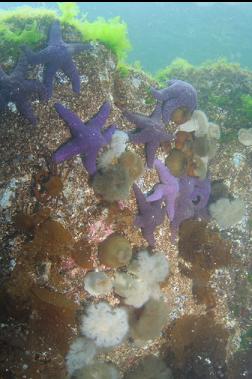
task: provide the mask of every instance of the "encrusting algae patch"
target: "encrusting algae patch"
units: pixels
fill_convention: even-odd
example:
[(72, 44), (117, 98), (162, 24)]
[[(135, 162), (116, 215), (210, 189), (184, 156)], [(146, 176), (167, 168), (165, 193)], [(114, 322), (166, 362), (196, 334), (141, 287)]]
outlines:
[[(20, 114), (6, 110), (1, 113), (1, 154), (3, 161), (0, 196), (5, 196), (8, 183), (15, 179), (14, 191), (8, 202), (1, 201), (2, 274), (0, 296), (1, 301), (0, 376), (4, 378), (88, 378), (131, 379), (135, 378), (176, 379), (229, 378), (249, 377), (249, 354), (241, 348), (250, 335), (249, 313), (252, 308), (248, 298), (251, 291), (249, 257), (251, 230), (248, 221), (251, 216), (251, 163), (247, 146), (238, 141), (223, 145), (221, 139), (222, 125), (218, 126), (220, 114), (211, 114), (212, 124), (198, 107), (201, 94), (188, 80), (173, 80), (159, 90), (156, 82), (139, 70), (130, 69), (128, 75), (120, 76), (114, 51), (98, 43), (90, 42), (91, 49), (77, 49), (73, 58), (76, 69), (68, 81), (60, 75), (53, 82), (55, 72), (44, 76), (44, 89), (47, 94), (47, 103), (28, 98), (34, 108)], [(49, 66), (62, 55), (68, 63), (64, 66), (67, 76), (72, 65), (71, 44), (75, 43), (73, 29), (64, 30), (64, 42), (61, 38), (62, 24), (52, 20), (49, 24), (49, 46), (60, 38), (62, 46), (51, 50), (45, 45), (24, 52), (31, 63), (36, 63), (36, 58), (50, 55)], [(213, 209), (221, 201), (228, 202), (231, 210), (239, 200), (242, 204), (230, 222), (223, 225)], [(241, 167), (233, 164), (233, 154), (241, 154), (245, 157)], [(42, 68), (31, 68), (30, 74), (37, 81)], [(0, 73), (0, 96), (5, 75)], [(239, 292), (242, 302), (236, 301)]]

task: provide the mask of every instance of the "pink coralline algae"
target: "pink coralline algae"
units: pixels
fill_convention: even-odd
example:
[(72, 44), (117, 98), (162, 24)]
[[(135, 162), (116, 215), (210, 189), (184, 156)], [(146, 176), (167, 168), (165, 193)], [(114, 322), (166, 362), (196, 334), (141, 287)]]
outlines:
[(97, 221), (94, 223), (90, 224), (88, 229), (87, 236), (90, 242), (94, 243), (98, 243), (102, 241), (108, 236), (114, 232), (113, 227), (111, 224), (107, 224), (105, 218), (101, 218), (101, 219)]

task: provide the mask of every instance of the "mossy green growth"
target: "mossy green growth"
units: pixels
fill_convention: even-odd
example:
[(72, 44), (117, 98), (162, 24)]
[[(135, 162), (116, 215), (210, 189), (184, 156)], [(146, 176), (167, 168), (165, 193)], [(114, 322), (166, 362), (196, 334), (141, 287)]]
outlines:
[(237, 131), (241, 128), (248, 128), (252, 127), (252, 72), (243, 68), (238, 64), (230, 63), (225, 59), (220, 59), (216, 61), (209, 61), (199, 66), (195, 66), (183, 59), (176, 59), (168, 66), (155, 75), (161, 87), (166, 86), (166, 82), (171, 79), (175, 78), (186, 81), (193, 85), (196, 89), (198, 93), (198, 108), (204, 110), (210, 121), (220, 123), (223, 128), (222, 138), (223, 142), (230, 142), (237, 137)]
[(123, 62), (119, 62), (117, 65), (117, 70), (121, 78), (127, 78), (129, 75), (131, 70), (131, 66), (130, 65)]
[(0, 63), (5, 63), (9, 61), (9, 59), (16, 60), (20, 54), (19, 45), (26, 44), (33, 48), (38, 47), (47, 39), (47, 33), (49, 26), (57, 16), (56, 12), (45, 9), (36, 9), (26, 6), (9, 11), (1, 11), (0, 16)]
[(247, 275), (247, 279), (250, 284), (252, 284), (252, 272), (249, 272)]
[(154, 105), (156, 104), (156, 100), (153, 96), (151, 92), (150, 87), (146, 87), (144, 92), (145, 92), (146, 95), (145, 100), (145, 104), (148, 105)]
[(61, 12), (60, 19), (61, 22), (70, 24), (75, 22), (78, 15), (79, 15), (80, 11), (76, 2), (58, 2), (57, 4)]
[(235, 129), (229, 129), (221, 132), (221, 136), (219, 142), (222, 144), (228, 144), (236, 140), (237, 140), (237, 130)]
[(242, 333), (240, 345), (240, 350), (246, 350), (252, 347), (252, 327), (249, 327), (245, 333), (243, 335)]
[(127, 24), (121, 20), (119, 16), (111, 19), (107, 21), (102, 17), (98, 17), (96, 21), (90, 22), (87, 19), (81, 22), (80, 30), (82, 33), (85, 40), (96, 40), (101, 42), (112, 50), (113, 53), (117, 56), (119, 60), (123, 60), (127, 57), (127, 52), (131, 49), (131, 45), (127, 33)]
[(241, 94), (241, 100), (242, 110), (247, 117), (252, 118), (252, 96), (247, 94), (248, 95), (243, 94), (242, 96)]
[(162, 85), (164, 85), (167, 80), (172, 79), (178, 72), (180, 76), (187, 75), (189, 74), (190, 70), (195, 69), (195, 67), (190, 63), (186, 60), (181, 58), (176, 58), (178, 59), (173, 60), (170, 65), (161, 70), (158, 71), (156, 75), (156, 80)]
[(81, 33), (84, 40), (88, 41), (92, 40), (102, 42), (106, 46), (111, 49), (116, 56), (121, 61), (125, 59), (129, 50), (131, 49), (131, 45), (128, 37), (127, 24), (120, 19), (120, 17), (115, 17), (106, 21), (103, 17), (99, 17), (94, 21), (87, 21), (87, 14), (82, 14), (80, 19), (76, 17), (80, 14), (80, 12), (76, 2), (65, 2), (63, 3), (57, 3), (60, 9), (61, 13), (60, 20), (64, 23), (68, 24), (74, 27)]
[(118, 17), (107, 20), (98, 17), (94, 22), (87, 21), (87, 16), (83, 13), (82, 18), (78, 18), (80, 12), (76, 2), (67, 2), (65, 3), (58, 3), (59, 9), (61, 13), (60, 15), (55, 11), (42, 8), (20, 7), (10, 11), (1, 11), (0, 20), (0, 63), (6, 63), (10, 59), (16, 61), (20, 53), (20, 45), (25, 44), (34, 49), (42, 48), (47, 40), (48, 36), (48, 31), (51, 24), (55, 19), (59, 19), (64, 26), (63, 30), (68, 30), (67, 26), (70, 26), (82, 40), (87, 41), (93, 40), (101, 42), (109, 48), (117, 57), (119, 61), (123, 61), (131, 47), (127, 32), (127, 24)]

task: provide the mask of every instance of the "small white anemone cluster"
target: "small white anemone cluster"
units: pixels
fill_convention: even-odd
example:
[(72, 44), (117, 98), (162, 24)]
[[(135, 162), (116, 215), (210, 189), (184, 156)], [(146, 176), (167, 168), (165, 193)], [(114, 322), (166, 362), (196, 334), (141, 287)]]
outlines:
[[(145, 304), (142, 317), (134, 322), (130, 331), (128, 312), (125, 307), (112, 307), (107, 301), (102, 301), (87, 306), (84, 313), (81, 317), (80, 329), (82, 337), (79, 337), (71, 344), (70, 349), (66, 357), (66, 363), (69, 374), (73, 378), (77, 379), (99, 377), (106, 379), (118, 379), (119, 375), (118, 370), (113, 366), (107, 366), (103, 363), (94, 360), (98, 349), (112, 348), (122, 343), (127, 336), (131, 334), (135, 339), (144, 340), (152, 339), (159, 335), (161, 330), (166, 323), (167, 313), (167, 306), (161, 298), (161, 292), (159, 283), (165, 280), (169, 271), (168, 261), (164, 254), (158, 253), (154, 255), (150, 255), (148, 251), (140, 251), (134, 259), (129, 263), (127, 272), (116, 273), (114, 280), (103, 272), (91, 272), (86, 275), (84, 281), (84, 289), (94, 296), (103, 296), (109, 294), (113, 288), (114, 292), (123, 298), (126, 305), (130, 305), (138, 309)], [(104, 376), (97, 375), (102, 371)]]
[(77, 370), (81, 368), (86, 365), (88, 365), (93, 362), (93, 360), (96, 354), (96, 347), (94, 342), (86, 338), (82, 337), (79, 337), (74, 340), (70, 346), (70, 348), (66, 357), (66, 363), (69, 375), (70, 374), (71, 375)]
[(118, 370), (113, 364), (101, 362), (97, 361), (99, 362), (94, 362), (93, 364), (86, 367), (84, 367), (78, 370), (74, 373), (73, 379), (119, 379), (120, 375)]
[(160, 253), (151, 256), (147, 251), (142, 251), (138, 253), (137, 257), (132, 260), (128, 267), (128, 273), (117, 273), (114, 282), (114, 289), (115, 293), (124, 298), (125, 304), (139, 308), (143, 306), (150, 298), (159, 299), (161, 294), (159, 283), (165, 280), (169, 271), (168, 261), (164, 254)]
[(245, 213), (245, 205), (243, 201), (239, 199), (230, 200), (227, 198), (222, 198), (211, 204), (209, 208), (210, 213), (213, 218), (214, 218), (221, 229), (225, 229), (231, 227), (235, 225), (241, 221)]
[[(186, 122), (178, 127), (177, 131), (194, 132), (194, 148), (195, 152), (194, 157), (198, 165), (203, 167), (201, 169), (202, 175), (198, 175), (203, 179), (208, 171), (207, 170), (209, 160), (213, 158), (216, 154), (217, 150), (217, 142), (220, 138), (221, 134), (220, 131), (220, 127), (216, 124), (208, 121), (206, 114), (202, 111), (198, 110), (195, 110), (192, 115), (191, 119)], [(198, 152), (203, 148), (203, 153)]]
[(119, 158), (122, 153), (125, 152), (127, 143), (129, 138), (127, 133), (124, 132), (119, 130), (116, 130), (113, 134), (111, 141), (107, 150), (102, 153), (98, 158), (98, 167), (101, 168), (106, 168), (110, 166), (117, 158)]
[(247, 129), (243, 128), (241, 128), (238, 132), (238, 138), (239, 142), (245, 146), (251, 146), (252, 144), (252, 128)]
[(87, 308), (85, 313), (81, 319), (81, 333), (95, 342), (98, 347), (113, 347), (121, 343), (126, 335), (129, 329), (128, 320), (128, 315), (127, 310), (122, 307), (112, 308), (108, 303), (104, 302), (100, 302), (96, 304), (90, 304)]
[[(113, 366), (107, 366), (94, 360), (98, 348), (108, 348), (113, 347), (121, 343), (124, 339), (129, 331), (128, 316), (127, 310), (122, 307), (113, 308), (107, 302), (100, 302), (96, 304), (91, 304), (86, 308), (85, 313), (81, 318), (81, 323), (80, 327), (81, 333), (84, 337), (79, 337), (71, 344), (70, 349), (66, 357), (66, 363), (69, 375), (73, 376), (75, 378), (80, 378), (84, 377), (88, 379), (96, 377), (104, 377), (98, 375), (99, 371), (105, 370), (106, 374), (103, 379), (119, 378), (118, 370)], [(82, 376), (84, 371), (86, 376)]]
[(178, 130), (188, 132), (193, 132), (195, 133), (195, 137), (201, 137), (206, 136), (210, 139), (212, 138), (218, 140), (220, 139), (220, 127), (216, 124), (208, 121), (208, 119), (206, 115), (203, 111), (197, 110), (195, 110), (192, 115), (191, 119), (184, 123), (179, 126)]
[(88, 273), (87, 273), (84, 279), (84, 287), (86, 291), (90, 294), (94, 296), (103, 296), (109, 294), (112, 290), (113, 286), (113, 282), (112, 278), (111, 278), (103, 272), (90, 272)]

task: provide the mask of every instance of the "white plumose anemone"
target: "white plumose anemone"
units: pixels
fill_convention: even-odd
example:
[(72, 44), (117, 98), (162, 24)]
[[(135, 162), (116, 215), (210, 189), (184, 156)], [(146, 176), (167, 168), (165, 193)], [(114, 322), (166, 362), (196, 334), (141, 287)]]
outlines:
[(210, 214), (215, 218), (218, 225), (223, 229), (225, 229), (233, 226), (240, 222), (245, 212), (245, 204), (240, 199), (230, 200), (226, 198), (222, 198), (211, 204), (209, 208)]
[(109, 294), (110, 293), (112, 289), (113, 283), (112, 279), (103, 272), (90, 272), (88, 273), (87, 273), (84, 279), (84, 287), (87, 292), (94, 296), (105, 295)]
[(164, 281), (168, 274), (169, 268), (168, 261), (164, 254), (158, 253), (154, 255), (149, 255), (148, 251), (142, 251), (138, 253), (136, 258), (132, 260), (128, 268), (128, 271), (134, 274), (139, 278), (150, 284)]
[(93, 362), (93, 359), (96, 353), (96, 348), (94, 342), (83, 337), (79, 337), (74, 340), (70, 346), (70, 348), (66, 356), (66, 364), (68, 371), (69, 374), (71, 375), (77, 370)]
[(95, 342), (97, 346), (102, 347), (112, 347), (117, 345), (121, 343), (128, 332), (129, 328), (128, 321), (128, 313), (124, 308), (120, 307), (116, 308), (112, 308), (108, 303), (104, 302), (89, 305), (86, 310), (86, 314), (82, 316), (81, 323), (81, 330), (82, 334), (91, 339)]

